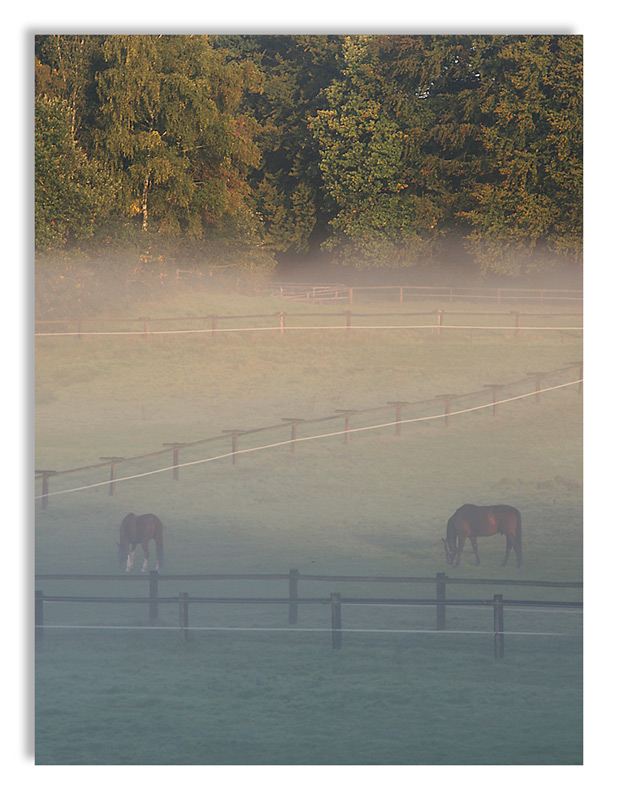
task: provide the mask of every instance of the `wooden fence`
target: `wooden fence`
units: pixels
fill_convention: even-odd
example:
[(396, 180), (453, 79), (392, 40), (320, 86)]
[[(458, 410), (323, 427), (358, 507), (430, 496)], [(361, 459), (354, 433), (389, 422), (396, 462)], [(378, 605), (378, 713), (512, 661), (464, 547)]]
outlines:
[[(297, 569), (292, 569), (286, 574), (245, 574), (161, 575), (155, 570), (146, 575), (99, 575), (41, 574), (36, 576), (37, 581), (59, 580), (64, 581), (147, 581), (149, 589), (148, 597), (71, 596), (46, 595), (39, 588), (35, 592), (35, 641), (42, 642), (45, 630), (44, 609), (45, 603), (94, 603), (147, 604), (149, 608), (148, 622), (152, 625), (157, 621), (159, 604), (178, 604), (181, 639), (187, 641), (190, 629), (189, 616), (189, 605), (205, 604), (252, 605), (283, 605), (288, 607), (288, 625), (297, 625), (299, 605), (329, 605), (331, 610), (331, 639), (333, 649), (341, 649), (343, 642), (342, 608), (347, 605), (424, 607), (435, 606), (436, 612), (435, 631), (446, 631), (446, 613), (448, 607), (484, 607), (493, 609), (493, 624), (494, 656), (497, 661), (505, 655), (504, 609), (508, 607), (554, 609), (583, 609), (582, 601), (508, 600), (501, 594), (494, 594), (491, 599), (447, 599), (447, 586), (468, 585), (558, 588), (582, 590), (583, 582), (570, 582), (450, 578), (444, 573), (437, 573), (435, 578), (301, 575)], [(164, 597), (159, 595), (159, 583), (164, 580), (177, 582), (204, 581), (286, 581), (288, 586), (287, 597), (195, 597), (184, 591), (175, 597)], [(330, 592), (328, 597), (316, 598), (301, 598), (299, 592), (300, 582), (351, 583), (430, 584), (435, 585), (435, 597), (430, 599), (396, 598), (343, 598), (340, 592)]]
[(580, 289), (529, 289), (515, 288), (428, 286), (405, 285), (367, 286), (350, 286), (343, 284), (324, 284), (285, 282), (276, 283), (270, 282), (267, 292), (293, 300), (314, 303), (335, 302), (347, 302), (351, 304), (362, 295), (365, 302), (376, 300), (403, 303), (407, 301), (430, 300), (439, 300), (451, 303), (456, 300), (494, 302), (498, 304), (505, 302), (523, 301), (527, 303), (552, 304), (563, 302), (582, 302), (584, 292)]
[[(493, 311), (475, 311), (447, 310), (440, 308), (431, 310), (399, 312), (354, 312), (350, 310), (334, 312), (300, 312), (278, 311), (267, 314), (235, 315), (206, 314), (194, 317), (152, 318), (148, 317), (126, 318), (98, 318), (89, 320), (82, 318), (47, 320), (35, 320), (35, 337), (71, 336), (83, 341), (87, 336), (125, 336), (142, 337), (151, 343), (156, 335), (208, 334), (211, 341), (219, 338), (226, 333), (249, 333), (273, 331), (283, 334), (290, 331), (313, 331), (338, 329), (348, 331), (408, 329), (435, 330), (438, 335), (450, 328), (469, 330), (497, 330), (512, 333), (517, 338), (522, 330), (551, 331), (582, 330), (581, 326), (526, 326), (521, 323), (527, 317), (566, 317), (583, 318), (583, 311), (525, 311), (515, 310)], [(471, 317), (500, 318), (504, 323), (497, 326), (483, 325), (447, 325), (447, 317)], [(369, 325), (370, 318), (384, 318), (392, 321), (395, 317), (403, 320), (428, 318), (428, 324)], [(309, 325), (291, 325), (293, 318), (314, 321)], [(330, 320), (336, 323), (318, 325), (316, 320)], [(104, 330), (105, 325), (115, 325), (115, 330)], [(259, 320), (264, 322), (258, 326), (254, 324)], [(243, 327), (238, 327), (239, 321), (243, 321)]]
[(543, 382), (552, 376), (574, 372), (578, 376), (574, 383), (581, 394), (583, 384), (583, 362), (574, 362), (573, 364), (553, 371), (528, 373), (526, 377), (508, 384), (489, 384), (474, 392), (459, 394), (445, 394), (423, 400), (408, 402), (403, 400), (389, 401), (386, 405), (375, 408), (350, 410), (336, 409), (333, 415), (312, 419), (305, 419), (294, 416), (282, 418), (282, 422), (267, 426), (248, 429), (240, 428), (226, 429), (219, 435), (190, 442), (163, 442), (163, 449), (130, 457), (112, 456), (101, 456), (98, 463), (65, 470), (35, 469), (35, 480), (41, 480), (40, 498), (42, 511), (48, 507), (50, 492), (50, 481), (61, 477), (109, 467), (108, 494), (114, 496), (118, 475), (118, 467), (147, 459), (167, 456), (172, 458), (171, 472), (173, 480), (180, 480), (180, 453), (188, 448), (210, 444), (224, 440), (230, 441), (230, 455), (232, 466), (237, 463), (239, 438), (255, 434), (285, 429), (289, 431), (289, 439), (279, 444), (289, 445), (290, 452), (294, 453), (298, 439), (298, 430), (301, 425), (307, 426), (340, 420), (344, 427), (342, 431), (344, 444), (349, 446), (352, 418), (365, 414), (386, 413), (395, 417), (391, 424), (396, 436), (400, 436), (403, 424), (402, 410), (416, 408), (436, 403), (443, 404), (444, 412), (435, 416), (442, 418), (445, 425), (449, 424), (455, 403), (486, 396), (492, 416), (496, 417), (499, 404), (509, 391), (515, 387), (534, 382), (534, 394), (536, 402), (540, 402)]

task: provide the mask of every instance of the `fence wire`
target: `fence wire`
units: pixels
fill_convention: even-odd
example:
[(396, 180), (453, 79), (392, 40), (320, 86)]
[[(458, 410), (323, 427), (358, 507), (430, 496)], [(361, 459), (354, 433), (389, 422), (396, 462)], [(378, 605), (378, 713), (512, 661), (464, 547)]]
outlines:
[[(365, 426), (357, 427), (309, 436), (300, 437), (253, 447), (236, 450), (217, 455), (164, 467), (130, 476), (114, 477), (113, 482), (119, 483), (164, 473), (185, 468), (237, 457), (238, 456), (300, 443), (330, 438), (392, 427), (402, 425), (443, 419), (447, 416), (451, 417), (474, 412), (549, 392), (583, 383), (583, 379), (576, 379), (556, 386), (541, 388), (509, 398), (493, 400), (473, 407), (434, 414)], [(48, 497), (68, 494), (110, 485), (110, 479), (99, 482), (66, 489), (34, 495), (36, 500)]]

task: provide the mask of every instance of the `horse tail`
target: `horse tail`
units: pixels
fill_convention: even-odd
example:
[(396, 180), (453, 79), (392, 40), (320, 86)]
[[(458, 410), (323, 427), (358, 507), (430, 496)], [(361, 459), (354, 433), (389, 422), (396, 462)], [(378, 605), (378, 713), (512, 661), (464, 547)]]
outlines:
[(163, 527), (161, 522), (159, 518), (156, 518), (155, 529), (156, 545), (157, 561), (160, 568), (164, 567), (163, 566)]
[[(445, 544), (445, 548), (448, 557), (454, 558), (457, 551), (457, 530), (454, 517), (456, 516), (452, 514), (447, 523)], [(452, 546), (452, 552), (450, 551)]]

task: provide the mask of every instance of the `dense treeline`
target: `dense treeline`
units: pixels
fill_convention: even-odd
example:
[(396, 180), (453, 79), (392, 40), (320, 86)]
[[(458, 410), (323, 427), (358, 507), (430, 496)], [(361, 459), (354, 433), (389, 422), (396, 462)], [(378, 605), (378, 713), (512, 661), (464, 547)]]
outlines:
[(550, 264), (580, 264), (582, 251), (582, 37), (572, 36), (445, 35), (441, 36), (238, 35), (234, 36), (46, 35), (35, 41), (35, 228), (37, 253), (95, 253), (105, 248), (134, 248), (144, 260), (157, 258), (216, 265), (230, 262), (250, 270), (324, 252), (334, 261), (355, 266), (403, 267), (463, 257), (476, 269), (514, 275)]

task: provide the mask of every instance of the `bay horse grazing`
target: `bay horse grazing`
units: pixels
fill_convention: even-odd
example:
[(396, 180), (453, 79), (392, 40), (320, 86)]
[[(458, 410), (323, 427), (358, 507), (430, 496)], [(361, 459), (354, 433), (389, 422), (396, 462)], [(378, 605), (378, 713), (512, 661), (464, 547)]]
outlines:
[(123, 520), (119, 528), (120, 540), (118, 544), (118, 553), (120, 566), (125, 566), (125, 572), (130, 572), (133, 567), (134, 556), (137, 545), (141, 544), (144, 554), (144, 562), (141, 572), (147, 572), (149, 556), (149, 541), (154, 540), (156, 544), (156, 552), (157, 560), (155, 569), (159, 571), (163, 563), (163, 527), (159, 518), (153, 514), (146, 514), (138, 516), (130, 512)]
[(506, 552), (502, 567), (507, 564), (511, 550), (514, 549), (517, 557), (517, 566), (520, 567), (522, 562), (522, 540), (521, 513), (515, 508), (509, 505), (481, 506), (465, 504), (456, 511), (448, 521), (446, 539), (442, 539), (446, 553), (447, 563), (458, 567), (466, 539), (470, 540), (476, 559), (476, 565), (481, 564), (477, 546), (477, 537), (486, 537), (500, 533), (506, 536)]

